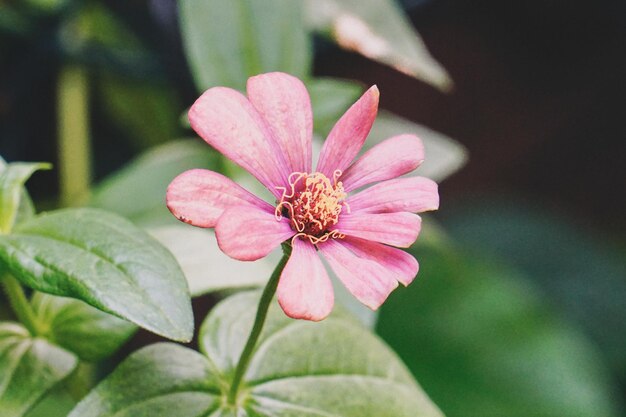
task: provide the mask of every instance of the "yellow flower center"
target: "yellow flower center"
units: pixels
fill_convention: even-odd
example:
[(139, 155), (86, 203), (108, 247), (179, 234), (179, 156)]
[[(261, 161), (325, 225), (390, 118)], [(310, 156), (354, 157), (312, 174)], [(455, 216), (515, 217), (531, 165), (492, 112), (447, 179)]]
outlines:
[(293, 172), (289, 177), (289, 187), (276, 187), (284, 192), (276, 207), (275, 214), (278, 221), (284, 216), (290, 219), (291, 227), (298, 233), (293, 237), (306, 237), (314, 244), (326, 241), (330, 238), (341, 238), (345, 236), (336, 231), (328, 231), (328, 228), (334, 225), (338, 222), (340, 214), (344, 205), (349, 209), (344, 200), (346, 195), (341, 181), (336, 181), (342, 172), (338, 170), (334, 172), (332, 182), (325, 174), (318, 172), (311, 173)]

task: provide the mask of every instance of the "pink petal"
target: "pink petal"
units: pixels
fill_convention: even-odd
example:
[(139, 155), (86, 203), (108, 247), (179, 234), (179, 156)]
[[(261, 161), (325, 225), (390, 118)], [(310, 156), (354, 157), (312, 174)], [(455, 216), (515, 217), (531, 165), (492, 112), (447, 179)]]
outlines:
[(414, 170), (424, 161), (424, 149), (421, 140), (416, 136), (407, 134), (393, 137), (384, 141), (373, 147), (365, 153), (347, 169), (341, 177), (345, 191), (348, 192), (374, 182), (382, 181), (398, 177)]
[(379, 92), (376, 86), (372, 86), (357, 102), (353, 104), (335, 125), (331, 131), (321, 151), (317, 167), (317, 171), (322, 173), (331, 179), (335, 170), (339, 170), (344, 171), (354, 159), (360, 150), (368, 134), (375, 119), (377, 112), (379, 97)]
[(350, 208), (351, 213), (362, 212), (374, 213), (407, 212), (415, 213), (439, 209), (439, 200), (438, 187), (436, 183), (428, 178), (420, 177), (409, 177), (407, 178), (398, 178), (382, 182), (372, 186), (348, 198), (346, 202)]
[(409, 247), (417, 239), (421, 226), (421, 219), (418, 215), (406, 212), (386, 213), (377, 213), (377, 214), (361, 212), (351, 214), (341, 215), (339, 221), (333, 229), (338, 231), (346, 235), (400, 247)]
[(379, 243), (352, 237), (346, 237), (341, 241), (344, 245), (361, 258), (369, 259), (378, 263), (391, 272), (395, 274), (393, 277), (405, 286), (409, 285), (413, 281), (417, 274), (419, 269), (419, 265), (416, 259), (410, 254), (402, 250), (384, 245)]
[(267, 122), (280, 146), (285, 154), (285, 158), (291, 172), (311, 172), (311, 166), (313, 121), (310, 98), (304, 84), (298, 79), (285, 73), (275, 72), (260, 75), (249, 78), (247, 84), (247, 92), (250, 101)]
[(284, 218), (280, 221), (276, 220), (273, 214), (253, 206), (246, 207), (235, 207), (227, 209), (218, 220), (215, 229), (217, 241), (221, 250), (232, 258), (244, 261), (253, 261), (264, 257), (284, 241), (296, 234), (290, 227), (288, 219)]
[(209, 170), (199, 169), (193, 169), (182, 173), (173, 180), (168, 187), (166, 195), (166, 202), (169, 209), (179, 220), (200, 227), (208, 228), (215, 227), (216, 222), (226, 208), (237, 206), (247, 206), (252, 205), (273, 213), (273, 207), (250, 193), (228, 178), (218, 173)]
[(375, 310), (386, 300), (388, 296), (398, 285), (398, 281), (394, 278), (394, 274), (389, 272), (380, 264), (372, 260), (360, 257), (355, 254), (339, 241), (332, 239), (318, 245), (318, 247), (337, 276), (351, 293), (361, 302), (372, 309)]
[(250, 172), (278, 198), (282, 193), (274, 187), (287, 185), (287, 178), (290, 173), (287, 165), (284, 159), (283, 152), (263, 118), (243, 95), (233, 89), (221, 87), (216, 87), (208, 90), (194, 103), (189, 112), (189, 119), (192, 127), (205, 141), (230, 159)]
[(310, 242), (296, 238), (293, 242), (293, 248), (292, 253), (281, 275), (277, 291), (278, 301), (285, 313), (291, 318), (318, 321), (322, 320), (328, 316), (332, 310), (334, 302), (334, 297), (332, 285), (325, 268), (316, 252), (315, 248)]

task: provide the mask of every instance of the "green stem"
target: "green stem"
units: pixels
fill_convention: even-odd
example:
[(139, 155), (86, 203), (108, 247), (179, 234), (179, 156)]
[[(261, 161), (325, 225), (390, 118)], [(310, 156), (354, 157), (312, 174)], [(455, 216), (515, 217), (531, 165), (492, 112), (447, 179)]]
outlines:
[(59, 167), (61, 203), (65, 206), (79, 203), (87, 196), (91, 180), (91, 165), (90, 156), (91, 152), (89, 136), (89, 99), (88, 76), (87, 72), (83, 67), (69, 65), (63, 67), (59, 75), (57, 96)]
[(290, 247), (284, 246), (284, 254), (281, 260), (276, 267), (263, 291), (258, 306), (255, 320), (251, 332), (238, 362), (228, 396), (228, 404), (235, 406), (238, 392), (242, 379), (248, 367), (252, 354), (262, 330), (267, 316), (268, 309), (276, 291), (280, 276), (289, 258), (290, 252)]
[(13, 277), (7, 274), (2, 278), (3, 285), (11, 306), (18, 319), (29, 331), (34, 336), (40, 335), (41, 331), (40, 326), (36, 316), (19, 282)]

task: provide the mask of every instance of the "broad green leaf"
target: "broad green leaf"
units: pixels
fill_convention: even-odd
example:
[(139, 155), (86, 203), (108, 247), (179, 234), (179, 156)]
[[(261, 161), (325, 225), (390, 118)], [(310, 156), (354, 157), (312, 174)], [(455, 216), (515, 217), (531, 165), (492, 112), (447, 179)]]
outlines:
[(615, 406), (606, 371), (593, 346), (577, 331), (561, 321), (545, 304), (541, 294), (518, 274), (505, 266), (488, 262), (474, 254), (457, 254), (449, 246), (417, 246), (421, 268), (418, 279), (406, 289), (394, 292), (381, 309), (377, 328), (379, 333), (399, 354), (448, 417), (491, 416), (524, 417), (532, 416), (601, 417), (615, 416)]
[(252, 262), (243, 262), (232, 259), (223, 253), (218, 247), (215, 235), (212, 231), (196, 228), (181, 223), (173, 217), (165, 224), (146, 227), (146, 231), (158, 240), (170, 250), (180, 265), (189, 284), (191, 295), (196, 296), (219, 290), (233, 288), (254, 287), (262, 285), (267, 282), (277, 261), (277, 253), (273, 253), (268, 257)]
[(51, 164), (41, 163), (27, 163), (15, 162), (0, 168), (0, 234), (5, 233), (9, 233), (14, 225), (18, 216), (21, 198), (23, 194), (23, 185), (34, 172), (38, 170), (51, 168)]
[(45, 337), (62, 347), (76, 354), (82, 361), (97, 361), (105, 359), (117, 351), (132, 335), (136, 328), (132, 323), (103, 312), (79, 300), (39, 293), (35, 293), (31, 301), (34, 310), (38, 321), (46, 331)]
[(184, 417), (219, 416), (293, 417), (339, 416), (344, 417), (433, 417), (442, 415), (419, 387), (394, 353), (377, 338), (352, 320), (337, 313), (320, 323), (290, 320), (275, 303), (270, 309), (267, 322), (249, 367), (236, 407), (228, 406), (224, 395), (228, 390), (234, 368), (251, 328), (259, 298), (258, 292), (236, 294), (217, 305), (203, 324), (199, 344), (205, 357), (191, 350), (167, 344), (153, 345), (132, 355), (73, 410), (69, 417), (155, 417), (169, 415), (170, 410), (176, 409), (176, 415)]
[(115, 212), (132, 220), (144, 220), (148, 217), (170, 215), (165, 205), (165, 194), (168, 185), (175, 177), (186, 170), (194, 168), (209, 168), (216, 169), (219, 165), (219, 155), (203, 142), (192, 140), (177, 140), (151, 149), (117, 172), (104, 180), (95, 188), (89, 205)]
[(366, 146), (370, 147), (392, 136), (405, 133), (412, 133), (421, 138), (425, 148), (425, 161), (413, 174), (427, 177), (437, 181), (441, 181), (454, 173), (464, 166), (467, 161), (467, 152), (461, 144), (445, 135), (386, 111), (379, 111), (378, 115), (366, 142)]
[(452, 81), (445, 70), (430, 54), (425, 44), (395, 0), (306, 0), (306, 8), (307, 20), (312, 29), (329, 36), (343, 48), (355, 51), (369, 58), (386, 64), (399, 71), (428, 83), (444, 91), (449, 90), (452, 86)]
[(489, 254), (506, 260), (527, 274), (531, 280), (542, 288), (555, 304), (560, 305), (570, 318), (581, 324), (598, 345), (621, 378), (626, 376), (626, 281), (626, 259), (617, 246), (598, 236), (581, 229), (578, 224), (559, 213), (551, 212), (539, 201), (512, 199), (505, 199), (500, 196), (485, 196), (481, 201), (466, 201), (461, 210), (452, 208), (446, 212), (445, 223), (454, 238), (466, 244), (470, 243)]
[(244, 91), (247, 77), (261, 73), (280, 70), (301, 78), (306, 78), (310, 73), (311, 50), (310, 40), (303, 25), (302, 1), (284, 0), (181, 0), (179, 4), (180, 24), (189, 63), (198, 88), (202, 91), (213, 86), (227, 86)]
[(17, 324), (5, 322), (0, 324), (0, 410), (2, 417), (21, 417), (58, 383), (70, 375), (77, 365), (77, 358), (72, 354), (39, 338), (33, 338), (26, 329)]
[(193, 333), (193, 320), (188, 289), (180, 268), (170, 253), (151, 237), (128, 221), (114, 214), (94, 209), (66, 209), (39, 216), (16, 227), (13, 234), (0, 237), (0, 263), (25, 285), (42, 292), (81, 299), (94, 307), (126, 319), (153, 332), (175, 340), (188, 341)]
[(307, 82), (307, 86), (312, 104), (314, 120), (314, 128), (316, 133), (324, 137), (328, 134), (334, 125), (351, 105), (356, 102), (364, 90), (362, 85), (352, 81), (329, 78), (313, 78)]
[(220, 381), (206, 358), (193, 350), (169, 343), (158, 343), (144, 348), (132, 354), (85, 398), (77, 406), (68, 417), (160, 417), (175, 415), (179, 417), (195, 417), (208, 416), (219, 407), (221, 395)]

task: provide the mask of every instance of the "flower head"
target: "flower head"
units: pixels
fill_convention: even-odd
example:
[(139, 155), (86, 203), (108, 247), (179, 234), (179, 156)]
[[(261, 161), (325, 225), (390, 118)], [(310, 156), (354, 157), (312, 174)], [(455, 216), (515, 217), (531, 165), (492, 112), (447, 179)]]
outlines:
[(424, 177), (399, 177), (417, 168), (423, 160), (423, 145), (415, 135), (395, 136), (375, 146), (353, 162), (362, 147), (376, 116), (379, 93), (374, 85), (344, 114), (331, 131), (321, 151), (316, 169), (312, 171), (312, 114), (309, 96), (301, 80), (283, 73), (268, 73), (249, 78), (247, 85), (248, 98), (235, 90), (219, 87), (209, 89), (190, 107), (189, 118), (193, 129), (209, 144), (256, 177), (276, 198), (272, 204), (262, 200), (223, 175), (208, 170), (196, 169), (184, 172), (171, 182), (167, 192), (167, 206), (178, 219), (196, 226), (215, 229), (219, 247), (230, 257), (244, 261), (251, 261), (264, 257), (286, 240), (291, 240), (292, 253), (281, 275), (277, 290), (278, 300), (286, 314), (294, 318), (321, 320), (331, 312), (334, 301), (332, 286), (319, 254), (324, 257), (340, 280), (355, 297), (372, 309), (377, 309), (398, 284), (408, 285), (418, 273), (418, 263), (412, 256), (396, 247), (407, 247), (417, 240), (422, 220), (416, 213), (437, 209), (439, 202), (437, 184)]

